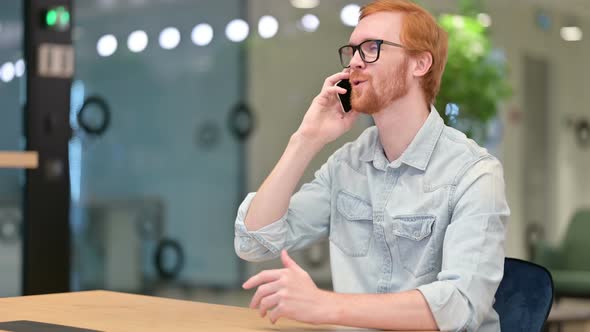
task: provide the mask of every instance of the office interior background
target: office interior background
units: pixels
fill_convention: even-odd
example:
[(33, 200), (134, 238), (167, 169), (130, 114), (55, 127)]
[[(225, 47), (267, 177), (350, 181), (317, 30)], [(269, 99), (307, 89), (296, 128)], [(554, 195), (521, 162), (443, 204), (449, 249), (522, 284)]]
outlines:
[[(279, 262), (245, 263), (233, 253), (234, 222), (238, 205), (248, 191), (255, 191), (272, 169), (326, 77), (340, 70), (337, 49), (348, 42), (359, 7), (369, 1), (335, 0), (228, 0), (206, 1), (172, 0), (74, 0), (71, 10), (75, 68), (71, 89), (69, 161), (71, 252), (70, 290), (105, 289), (235, 305), (246, 305), (252, 293), (239, 290), (242, 282), (259, 270), (279, 266)], [(574, 215), (590, 207), (590, 68), (590, 56), (590, 0), (474, 0), (480, 11), (475, 17), (485, 28), (491, 44), (490, 58), (506, 67), (504, 82), (512, 92), (497, 103), (497, 112), (477, 140), (503, 162), (508, 200), (511, 211), (506, 243), (507, 255), (533, 261), (538, 242), (565, 249)], [(25, 99), (25, 66), (23, 50), (23, 1), (0, 1), (0, 150), (24, 150), (23, 111)], [(0, 296), (22, 296), (23, 169), (0, 169)], [(322, 288), (331, 288), (327, 243), (320, 243), (292, 255)], [(308, 169), (302, 181), (308, 181), (333, 151), (372, 124), (370, 117), (361, 117), (353, 129), (321, 152)], [(453, 15), (456, 29), (462, 28), (460, 1), (419, 0), (434, 16)], [(564, 299), (564, 304), (579, 308), (590, 307), (582, 291), (576, 299)], [(576, 231), (578, 239), (590, 236), (590, 218)], [(438, 109), (440, 113), (456, 112), (461, 123), (461, 103), (455, 108)], [(589, 261), (578, 269), (590, 274)], [(590, 283), (590, 277), (583, 276), (580, 284)], [(588, 240), (579, 247), (590, 251)], [(580, 250), (566, 253), (584, 256)]]

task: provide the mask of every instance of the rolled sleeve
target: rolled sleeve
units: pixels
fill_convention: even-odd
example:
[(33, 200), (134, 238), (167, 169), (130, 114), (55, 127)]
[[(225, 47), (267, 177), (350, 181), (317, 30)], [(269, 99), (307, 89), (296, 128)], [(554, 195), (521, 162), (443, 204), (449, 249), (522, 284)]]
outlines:
[(435, 282), (417, 288), (425, 298), (441, 331), (477, 331), (486, 316), (492, 308), (495, 294), (503, 275), (505, 253), (504, 249), (505, 229), (510, 212), (506, 201), (502, 168), (499, 162), (491, 157), (478, 162), (467, 171), (460, 175), (458, 183), (454, 188), (453, 204), (450, 208), (451, 222), (447, 229), (443, 246), (443, 256), (442, 269)]
[(249, 193), (240, 206), (238, 212), (235, 224), (235, 232), (234, 245), (237, 255), (242, 259), (255, 262), (262, 261), (274, 258), (278, 256), (281, 249), (284, 245), (283, 241), (286, 237), (287, 227), (286, 223), (287, 213), (278, 220), (270, 224), (255, 231), (248, 231), (244, 223), (247, 212), (256, 193)]
[(304, 248), (319, 240), (327, 237), (329, 230), (331, 203), (331, 192), (329, 164), (333, 158), (331, 157), (316, 173), (313, 181), (302, 186), (300, 190), (291, 197), (287, 212), (279, 219), (255, 231), (249, 231), (245, 226), (244, 221), (255, 193), (249, 193), (240, 206), (238, 210), (235, 226), (234, 248), (238, 256), (245, 260), (255, 262), (268, 260), (278, 257), (282, 249), (295, 250)]

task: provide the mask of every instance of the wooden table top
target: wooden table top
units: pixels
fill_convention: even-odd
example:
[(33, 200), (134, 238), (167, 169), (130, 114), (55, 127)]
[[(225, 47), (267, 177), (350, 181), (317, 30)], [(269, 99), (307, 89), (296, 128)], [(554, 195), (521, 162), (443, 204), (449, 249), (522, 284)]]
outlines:
[(105, 291), (88, 291), (83, 292), (4, 298), (0, 298), (0, 331), (56, 331), (55, 326), (42, 324), (62, 325), (59, 331), (79, 332), (84, 331), (147, 331), (204, 331), (211, 332), (296, 331), (365, 331), (364, 329), (330, 326), (315, 326), (282, 319), (274, 326), (266, 319), (260, 318), (257, 311), (246, 308), (219, 305)]
[(28, 168), (33, 169), (38, 167), (39, 160), (37, 151), (0, 151), (0, 168)]

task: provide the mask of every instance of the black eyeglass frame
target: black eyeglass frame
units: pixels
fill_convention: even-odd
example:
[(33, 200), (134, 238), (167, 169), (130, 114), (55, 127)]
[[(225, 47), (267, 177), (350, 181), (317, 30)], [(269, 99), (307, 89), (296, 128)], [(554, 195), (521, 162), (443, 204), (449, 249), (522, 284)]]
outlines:
[[(372, 63), (376, 62), (379, 58), (382, 44), (388, 45), (405, 49), (406, 47), (400, 44), (383, 40), (369, 39), (371, 40), (366, 40), (361, 43), (357, 45), (345, 45), (339, 48), (338, 51), (340, 57), (341, 65), (345, 68), (350, 68), (350, 62), (347, 67), (345, 65), (342, 51), (346, 48), (352, 48), (352, 54), (350, 59), (352, 59), (357, 51), (358, 51), (364, 63)], [(366, 60), (364, 52), (362, 50), (362, 45), (370, 42), (375, 42), (377, 45), (377, 54), (374, 60), (368, 61)]]

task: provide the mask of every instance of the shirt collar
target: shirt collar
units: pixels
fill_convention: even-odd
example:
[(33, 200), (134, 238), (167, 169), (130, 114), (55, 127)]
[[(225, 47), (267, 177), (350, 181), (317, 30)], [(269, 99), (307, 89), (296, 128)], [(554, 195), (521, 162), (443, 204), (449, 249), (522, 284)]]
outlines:
[(376, 168), (384, 170), (388, 165), (394, 168), (398, 167), (403, 163), (420, 170), (424, 171), (429, 163), (432, 154), (444, 127), (444, 122), (433, 105), (432, 107), (429, 116), (408, 147), (396, 161), (389, 162), (386, 157), (378, 134), (373, 136), (373, 141), (369, 144), (373, 147), (365, 150), (360, 159), (367, 162), (372, 161)]

